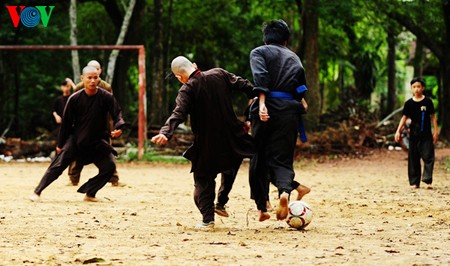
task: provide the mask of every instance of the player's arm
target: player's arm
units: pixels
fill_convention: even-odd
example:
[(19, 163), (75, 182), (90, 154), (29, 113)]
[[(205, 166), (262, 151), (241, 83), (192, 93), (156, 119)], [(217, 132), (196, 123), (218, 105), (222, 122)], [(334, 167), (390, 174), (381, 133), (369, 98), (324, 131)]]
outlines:
[(269, 118), (269, 113), (265, 104), (265, 95), (270, 93), (268, 86), (270, 82), (270, 77), (267, 68), (266, 62), (264, 57), (262, 53), (259, 49), (251, 50), (250, 57), (250, 64), (253, 75), (254, 83), (255, 86), (253, 90), (259, 98), (259, 113), (261, 121), (267, 121)]
[(401, 133), (402, 130), (404, 126), (407, 119), (407, 116), (405, 115), (403, 115), (400, 121), (397, 129), (395, 135), (395, 142), (399, 142), (400, 141)]
[(61, 127), (59, 133), (58, 140), (58, 144), (56, 150), (57, 154), (59, 154), (62, 150), (62, 148), (68, 139), (71, 133), (72, 133), (73, 117), (73, 111), (72, 107), (73, 103), (72, 98), (70, 97), (67, 103), (63, 113)]
[(439, 135), (439, 132), (437, 120), (435, 114), (431, 114), (431, 120), (433, 127), (434, 131), (433, 129), (433, 142), (436, 143), (437, 143)]
[(74, 92), (78, 91), (84, 88), (84, 83), (83, 82), (79, 82), (75, 87), (74, 90)]
[(308, 105), (305, 99), (303, 97), (301, 101), (301, 102), (306, 112), (308, 109)]
[(73, 81), (72, 79), (68, 78), (66, 78), (65, 81), (71, 86), (74, 91), (76, 87), (76, 85)]
[(266, 106), (265, 104), (265, 100), (266, 96), (262, 91), (259, 95), (259, 112), (260, 120), (264, 122), (267, 122), (270, 117)]
[(111, 95), (113, 94), (106, 93), (107, 96), (110, 100), (110, 106), (109, 113), (110, 113), (114, 123), (114, 130), (111, 131), (111, 137), (114, 138), (120, 137), (122, 134), (122, 127), (126, 124), (122, 116), (122, 113), (121, 108), (114, 96)]
[(54, 111), (53, 113), (52, 113), (55, 119), (55, 121), (57, 124), (61, 124), (62, 122), (62, 118), (57, 114), (58, 113)]
[(188, 115), (191, 102), (191, 98), (188, 86), (183, 85), (178, 94), (176, 100), (176, 105), (172, 112), (170, 116), (166, 121), (164, 125), (160, 130), (158, 135), (155, 136), (150, 140), (154, 143), (160, 145), (165, 145), (170, 139), (173, 135), (175, 130), (179, 124), (183, 123), (186, 119), (187, 115)]

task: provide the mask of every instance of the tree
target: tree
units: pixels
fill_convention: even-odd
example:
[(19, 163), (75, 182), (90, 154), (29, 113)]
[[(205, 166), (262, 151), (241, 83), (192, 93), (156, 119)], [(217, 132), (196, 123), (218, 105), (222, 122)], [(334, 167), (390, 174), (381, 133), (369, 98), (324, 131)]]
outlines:
[[(71, 30), (70, 33), (70, 45), (77, 45), (77, 32), (78, 34), (77, 25), (77, 15), (76, 0), (71, 0), (70, 3), (69, 13)], [(80, 80), (80, 68), (78, 50), (72, 50), (71, 53), (72, 57), (73, 79), (75, 83)]]
[(152, 79), (150, 122), (156, 125), (159, 125), (165, 121), (166, 116), (166, 112), (162, 112), (165, 102), (163, 101), (165, 92), (164, 81), (163, 58), (163, 36), (164, 28), (162, 16), (163, 16), (163, 6), (161, 0), (154, 0), (154, 16), (155, 20), (154, 29), (154, 44), (153, 46)]
[(303, 21), (303, 37), (305, 41), (305, 56), (304, 60), (306, 72), (306, 77), (308, 89), (307, 97), (309, 106), (308, 114), (305, 119), (309, 128), (313, 130), (317, 129), (320, 119), (319, 119), (321, 112), (321, 101), (319, 77), (319, 10), (320, 0), (304, 0)]
[[(122, 45), (124, 42), (125, 36), (128, 30), (130, 24), (130, 20), (136, 3), (136, 0), (130, 0), (128, 6), (126, 13), (124, 17), (119, 36), (118, 37), (116, 43), (116, 45)], [(119, 54), (119, 50), (112, 50), (109, 59), (107, 72), (106, 81), (110, 83), (110, 84), (113, 82), (115, 66), (117, 58)]]
[(390, 25), (387, 32), (388, 52), (387, 60), (388, 74), (388, 83), (387, 104), (386, 111), (383, 116), (387, 115), (393, 112), (395, 108), (396, 98), (396, 38), (397, 32), (394, 25)]

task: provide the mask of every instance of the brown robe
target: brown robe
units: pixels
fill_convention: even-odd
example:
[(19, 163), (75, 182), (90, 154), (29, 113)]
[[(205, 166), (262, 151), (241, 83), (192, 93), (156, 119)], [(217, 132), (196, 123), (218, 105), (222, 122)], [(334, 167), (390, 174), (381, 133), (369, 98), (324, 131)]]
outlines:
[(219, 68), (215, 68), (204, 72), (195, 71), (190, 77), (187, 83), (180, 88), (176, 101), (176, 106), (160, 132), (170, 139), (178, 125), (184, 122), (188, 114), (190, 115), (191, 126), (194, 136), (194, 143), (183, 155), (192, 162), (191, 172), (201, 176), (212, 175), (231, 169), (237, 165), (235, 164), (244, 158), (253, 156), (255, 149), (252, 137), (245, 132), (243, 122), (239, 120), (233, 109), (232, 100), (232, 91), (242, 91), (251, 99), (253, 86), (251, 82)]

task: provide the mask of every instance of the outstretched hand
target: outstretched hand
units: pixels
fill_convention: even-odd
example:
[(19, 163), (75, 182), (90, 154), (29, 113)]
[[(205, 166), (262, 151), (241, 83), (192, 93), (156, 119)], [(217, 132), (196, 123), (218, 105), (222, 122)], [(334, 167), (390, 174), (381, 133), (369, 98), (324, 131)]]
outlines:
[(168, 139), (165, 135), (160, 133), (161, 134), (155, 135), (157, 136), (152, 137), (151, 141), (154, 143), (158, 145), (165, 145), (167, 143)]

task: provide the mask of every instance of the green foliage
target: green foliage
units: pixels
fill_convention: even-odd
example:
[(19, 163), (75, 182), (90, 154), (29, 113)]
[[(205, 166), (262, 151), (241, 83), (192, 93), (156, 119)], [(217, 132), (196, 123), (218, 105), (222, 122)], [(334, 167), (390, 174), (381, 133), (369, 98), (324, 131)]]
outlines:
[(446, 157), (444, 160), (444, 162), (445, 170), (450, 171), (450, 157)]
[[(139, 32), (137, 39), (126, 38), (126, 44), (144, 44), (147, 52), (147, 92), (157, 89), (166, 90), (167, 107), (171, 110), (180, 84), (175, 80), (167, 81), (167, 88), (155, 88), (149, 74), (154, 72), (152, 61), (155, 54), (155, 29), (158, 22), (162, 25), (164, 44), (164, 66), (166, 74), (170, 72), (169, 60), (179, 55), (186, 55), (196, 62), (199, 67), (204, 70), (219, 66), (252, 81), (252, 76), (248, 61), (249, 54), (252, 49), (262, 44), (261, 26), (264, 21), (281, 18), (291, 24), (292, 36), (288, 46), (297, 51), (302, 49), (300, 40), (303, 23), (297, 4), (306, 1), (282, 0), (238, 0), (185, 1), (177, 0), (161, 1), (163, 8), (161, 21), (156, 21), (154, 14), (154, 0), (137, 0), (142, 8), (134, 11), (135, 24), (139, 27), (128, 29), (132, 32)], [(324, 110), (333, 110), (353, 97), (364, 95), (362, 101), (367, 101), (367, 96), (375, 94), (377, 100), (387, 93), (387, 73), (386, 62), (387, 52), (386, 31), (394, 21), (387, 16), (388, 11), (396, 11), (416, 23), (437, 42), (443, 43), (445, 39), (441, 0), (421, 1), (386, 1), (382, 0), (366, 1), (351, 0), (345, 1), (321, 0), (319, 8), (319, 59), (321, 92)], [(12, 115), (18, 115), (17, 128), (10, 133), (26, 139), (36, 137), (36, 127), (53, 128), (51, 110), (53, 101), (59, 94), (58, 85), (66, 77), (72, 77), (71, 51), (0, 51), (0, 113), (0, 132), (5, 128)], [(1, 31), (0, 38), (2, 44), (11, 45), (69, 44), (70, 26), (68, 13), (69, 1), (46, 1), (55, 5), (48, 27), (23, 28), (14, 29), (5, 11), (0, 14)], [(77, 1), (78, 44), (87, 45), (114, 44), (120, 29), (117, 22), (128, 1), (105, 1), (119, 7), (118, 14), (114, 15), (104, 1), (93, 0), (89, 1)], [(125, 119), (130, 123), (135, 122), (138, 106), (137, 64), (134, 53), (121, 53), (118, 58), (133, 55), (126, 67), (127, 80), (121, 89)], [(405, 68), (409, 63), (411, 42), (416, 38), (403, 27), (394, 23), (398, 31), (397, 46), (397, 80), (399, 88), (403, 88), (407, 74)], [(79, 51), (81, 65), (94, 58), (100, 61), (105, 69), (110, 51), (95, 50), (91, 51)], [(239, 115), (248, 102), (242, 95), (236, 95), (235, 108)], [(429, 66), (438, 66), (437, 58), (428, 53), (426, 59)], [(398, 93), (398, 102), (403, 102), (404, 94)], [(437, 87), (433, 85), (431, 89), (435, 95)], [(16, 97), (19, 103), (15, 107)]]
[[(169, 156), (159, 155), (151, 146), (147, 146), (144, 152), (143, 156), (142, 161), (151, 162), (162, 162), (167, 163), (186, 164), (190, 162), (188, 160), (181, 156)], [(136, 147), (136, 145), (132, 145), (132, 146), (127, 148), (127, 152), (119, 157), (117, 161), (129, 162), (138, 160), (138, 151)]]

